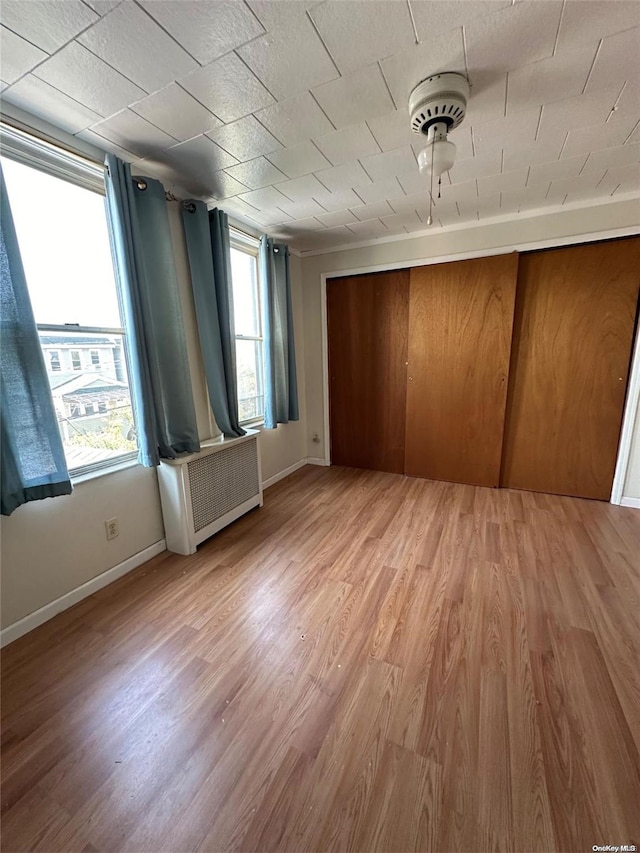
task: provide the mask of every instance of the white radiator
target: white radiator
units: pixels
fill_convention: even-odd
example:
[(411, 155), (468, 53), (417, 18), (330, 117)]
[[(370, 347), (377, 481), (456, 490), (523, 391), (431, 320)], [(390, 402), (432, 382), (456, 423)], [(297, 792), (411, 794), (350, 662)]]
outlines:
[(168, 550), (184, 555), (195, 553), (197, 545), (254, 507), (262, 505), (263, 501), (258, 440), (258, 431), (249, 429), (244, 437), (232, 439), (218, 438), (201, 443), (201, 452), (174, 460), (162, 460), (158, 470), (159, 483), (167, 546)]

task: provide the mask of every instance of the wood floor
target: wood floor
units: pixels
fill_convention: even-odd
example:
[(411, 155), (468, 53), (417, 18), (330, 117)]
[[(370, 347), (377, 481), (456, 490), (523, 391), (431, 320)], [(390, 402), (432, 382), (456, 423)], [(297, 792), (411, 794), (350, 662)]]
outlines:
[(640, 512), (592, 501), (434, 482), (363, 470), (306, 467), (269, 490), (263, 507), (204, 544), (192, 558), (164, 554), (8, 647), (3, 654), (3, 851), (450, 851), (590, 851), (593, 845), (640, 844)]

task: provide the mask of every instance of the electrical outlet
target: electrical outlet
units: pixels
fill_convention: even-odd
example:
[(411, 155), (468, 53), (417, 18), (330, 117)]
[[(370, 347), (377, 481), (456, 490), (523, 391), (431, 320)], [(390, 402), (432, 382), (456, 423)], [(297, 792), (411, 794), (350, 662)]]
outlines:
[(105, 521), (106, 536), (107, 540), (111, 540), (117, 538), (119, 535), (119, 524), (117, 516)]

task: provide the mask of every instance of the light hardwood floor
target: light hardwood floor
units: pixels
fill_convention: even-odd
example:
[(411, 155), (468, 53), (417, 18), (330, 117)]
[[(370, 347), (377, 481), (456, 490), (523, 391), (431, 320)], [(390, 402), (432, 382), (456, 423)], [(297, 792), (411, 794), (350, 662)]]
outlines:
[(590, 851), (593, 844), (640, 844), (640, 512), (584, 500), (434, 482), (363, 470), (305, 468), (268, 490), (265, 505), (203, 545), (193, 558), (164, 554), (16, 642), (3, 652), (3, 851), (408, 851), (489, 850)]

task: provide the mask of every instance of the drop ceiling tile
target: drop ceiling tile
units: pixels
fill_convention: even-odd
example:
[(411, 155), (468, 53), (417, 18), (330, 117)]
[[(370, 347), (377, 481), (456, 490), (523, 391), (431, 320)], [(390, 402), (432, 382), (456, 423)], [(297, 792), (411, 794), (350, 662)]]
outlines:
[(416, 158), (410, 146), (405, 146), (396, 150), (373, 155), (362, 159), (361, 163), (364, 169), (374, 182), (380, 182), (390, 180), (394, 178), (402, 178), (417, 177), (419, 173)]
[(286, 175), (290, 178), (297, 178), (328, 167), (332, 165), (312, 142), (308, 141), (292, 147), (272, 152), (267, 158)]
[(493, 121), (482, 123), (474, 123), (472, 129), (475, 155), (480, 156), (488, 154), (497, 149), (501, 150), (506, 139), (512, 145), (530, 144), (535, 141), (538, 124), (540, 117), (540, 106), (511, 114)]
[(76, 133), (101, 120), (100, 115), (68, 97), (63, 93), (29, 73), (3, 93), (3, 99), (36, 115), (70, 133)]
[(451, 225), (461, 224), (462, 220), (457, 209), (458, 208), (452, 208), (440, 213), (436, 213), (436, 217), (434, 217), (434, 224), (439, 223), (441, 227), (445, 227)]
[(531, 165), (550, 162), (559, 158), (566, 134), (561, 128), (558, 132), (534, 143), (517, 146), (509, 146), (504, 149), (503, 170), (510, 171)]
[(478, 178), (477, 182), (479, 195), (482, 196), (523, 188), (526, 183), (528, 173), (528, 169), (523, 168), (514, 171)]
[(452, 182), (457, 183), (465, 182), (469, 180), (499, 173), (501, 169), (501, 151), (491, 151), (489, 154), (456, 161), (449, 174)]
[(287, 179), (284, 174), (263, 157), (259, 157), (253, 160), (242, 163), (227, 169), (227, 174), (243, 183), (251, 189), (259, 189)]
[(640, 162), (640, 142), (633, 142), (625, 145), (607, 148), (590, 153), (583, 170), (582, 174), (587, 175), (600, 175), (604, 169), (608, 169), (612, 167), (623, 166)]
[(490, 71), (474, 71), (469, 78), (471, 86), (465, 121), (482, 122), (489, 121), (503, 117), (506, 112), (507, 80), (507, 73), (497, 75)]
[(574, 177), (578, 176), (585, 164), (587, 159), (585, 155), (581, 155), (573, 158), (567, 158), (546, 163), (537, 164), (531, 167), (527, 184), (528, 186), (543, 183), (547, 184), (551, 181)]
[[(360, 69), (348, 75), (314, 88), (312, 94), (333, 124), (339, 128), (392, 111), (394, 107), (378, 66), (374, 65)], [(340, 0), (347, 3), (351, 0)], [(378, 0), (369, 0), (374, 3)]]
[(256, 114), (256, 118), (284, 145), (289, 147), (326, 133), (333, 129), (331, 123), (308, 92), (303, 95), (281, 102), (262, 110)]
[(420, 41), (425, 41), (440, 33), (459, 27), (467, 25), (473, 20), (511, 5), (510, 0), (469, 0), (440, 0), (436, 3), (424, 2), (424, 0), (410, 0), (411, 7), (418, 35)]
[(250, 214), (251, 218), (259, 225), (267, 228), (276, 225), (291, 221), (291, 218), (282, 211), (278, 209), (270, 209), (263, 211), (255, 211)]
[(546, 195), (551, 182), (546, 182), (508, 192), (503, 193), (503, 205), (511, 207), (517, 205), (518, 211), (534, 209), (546, 206)]
[(283, 210), (294, 219), (304, 219), (322, 214), (326, 212), (322, 206), (312, 199), (295, 202), (287, 200), (278, 205)]
[(189, 139), (218, 127), (222, 124), (214, 115), (177, 84), (171, 83), (170, 85), (136, 103), (131, 105), (132, 110), (178, 140), (185, 141)]
[(640, 187), (640, 163), (629, 163), (631, 164), (611, 166), (597, 185), (599, 192), (610, 194), (637, 191)]
[(465, 28), (465, 43), (469, 72), (472, 79), (477, 72), (490, 72), (495, 75), (552, 56), (563, 3), (552, 0), (535, 0), (535, 2), (520, 2), (507, 8), (471, 21)]
[(110, 116), (132, 103), (144, 97), (146, 93), (77, 42), (72, 42), (36, 69), (36, 76), (103, 116)]
[(400, 110), (406, 109), (410, 92), (426, 76), (445, 71), (465, 72), (464, 50), (462, 34), (462, 29), (455, 29), (421, 44), (409, 46), (403, 51), (384, 60), (381, 64), (381, 68), (395, 102), (394, 106)]
[(576, 156), (580, 154), (587, 154), (593, 151), (623, 144), (634, 128), (638, 120), (638, 115), (623, 114), (616, 112), (608, 122), (588, 127), (581, 128), (570, 131), (562, 154), (563, 158)]
[(404, 108), (366, 121), (381, 150), (388, 151), (412, 143), (420, 137), (410, 129), (408, 110)]
[[(443, 204), (448, 205), (454, 202), (461, 202), (478, 196), (477, 189), (477, 184), (476, 180), (471, 180), (449, 185), (443, 184), (441, 190)], [(441, 202), (436, 196), (436, 207)]]
[(127, 162), (132, 162), (139, 159), (138, 155), (123, 148), (112, 141), (100, 136), (88, 128), (73, 134), (78, 138), (89, 143), (98, 149), (104, 152), (110, 152), (115, 154), (123, 160)]
[(546, 102), (578, 96), (583, 92), (595, 53), (593, 49), (572, 52), (568, 55), (562, 54), (526, 65), (509, 72), (508, 83), (507, 114), (533, 107), (538, 107)]
[(78, 41), (145, 91), (153, 92), (198, 67), (198, 63), (148, 16), (141, 8), (132, 3), (122, 3), (79, 37)]
[(392, 215), (394, 212), (386, 201), (376, 203), (361, 205), (351, 209), (352, 213), (356, 216), (358, 220), (363, 221), (380, 218), (380, 217)]
[(242, 201), (259, 210), (266, 210), (276, 208), (284, 209), (281, 205), (290, 201), (283, 194), (273, 187), (268, 187), (246, 193), (241, 196)]
[[(355, 241), (353, 233), (348, 230), (345, 226), (339, 226), (334, 228), (328, 229), (298, 237), (293, 244), (295, 248), (303, 253), (317, 249), (326, 248), (347, 244)], [(290, 231), (289, 236), (293, 236)]]
[[(297, 3), (285, 3), (291, 10), (281, 23), (263, 36), (254, 40), (238, 49), (239, 55), (262, 81), (277, 100), (283, 100), (338, 77), (338, 72), (303, 8), (298, 8)], [(262, 6), (277, 6), (281, 4), (269, 2)], [(258, 4), (253, 4), (255, 10)]]
[(378, 219), (375, 219), (362, 222), (353, 223), (345, 227), (349, 229), (354, 234), (363, 239), (372, 238), (382, 236), (389, 236), (389, 231), (383, 223)]
[(9, 85), (17, 80), (47, 58), (47, 54), (3, 26), (0, 29), (0, 52), (2, 60), (2, 80)]
[(637, 2), (612, 2), (608, 0), (580, 0), (580, 2), (572, 2), (566, 3), (563, 13), (558, 38), (557, 52), (563, 52), (577, 44), (591, 46), (595, 49), (602, 38), (630, 28), (640, 26), (640, 7)]
[(227, 199), (246, 192), (247, 188), (246, 184), (242, 183), (228, 173), (228, 170), (224, 171), (220, 171), (215, 174), (215, 181), (213, 185), (213, 195), (218, 199)]
[(209, 133), (210, 138), (235, 157), (241, 162), (271, 153), (282, 146), (273, 136), (254, 116), (247, 116), (239, 120), (220, 127)]
[(636, 112), (640, 113), (640, 85), (628, 80), (623, 88), (619, 99), (616, 105), (616, 110), (622, 112)]
[(383, 201), (397, 196), (402, 193), (402, 189), (397, 178), (381, 181), (376, 181), (370, 184), (359, 186), (354, 188), (364, 203), (368, 204)]
[(462, 201), (458, 202), (460, 214), (464, 219), (484, 218), (484, 219), (501, 215), (500, 197), (500, 193), (495, 193), (490, 196)]
[(412, 212), (427, 210), (429, 206), (429, 197), (426, 189), (418, 193), (414, 192), (410, 195), (390, 197), (388, 202), (394, 211), (398, 214), (409, 214)]
[(181, 85), (225, 123), (231, 122), (248, 114), (274, 103), (274, 99), (262, 84), (234, 53), (230, 53), (205, 67), (192, 72), (180, 80)]
[(48, 53), (53, 53), (93, 23), (99, 20), (99, 16), (80, 0), (66, 0), (62, 3), (53, 3), (46, 0), (31, 0), (27, 3), (23, 0), (2, 0), (2, 23), (20, 36)]
[(256, 210), (241, 199), (236, 197), (223, 200), (225, 201), (223, 207), (227, 213), (242, 217), (256, 213)]
[(121, 0), (84, 0), (84, 2), (100, 15), (105, 15), (117, 6), (118, 6)]
[(371, 183), (371, 180), (358, 161), (354, 161), (351, 163), (344, 164), (325, 170), (320, 171), (315, 175), (327, 189), (332, 192), (336, 192)]
[(620, 87), (617, 86), (560, 100), (544, 104), (537, 138), (543, 139), (551, 132), (561, 128), (568, 131), (578, 128), (605, 122), (611, 112), (620, 92)]
[(592, 198), (598, 196), (597, 184), (600, 180), (603, 174), (604, 170), (598, 174), (582, 175), (577, 177), (558, 180), (552, 182), (547, 197), (547, 203), (552, 204), (563, 204), (566, 195), (571, 195), (575, 198)]
[(287, 223), (287, 228), (292, 232), (297, 233), (322, 232), (326, 227), (324, 224), (320, 223), (318, 219), (314, 217), (308, 217), (308, 218), (297, 220), (293, 220)]
[(332, 227), (349, 224), (347, 223), (358, 221), (350, 210), (343, 210), (324, 214), (320, 214), (317, 218), (321, 223), (327, 227)]
[(217, 145), (205, 135), (200, 135), (192, 139), (178, 144), (163, 152), (163, 159), (172, 164), (182, 173), (193, 181), (194, 179), (198, 181), (199, 185), (209, 189), (210, 195), (214, 193), (213, 185), (219, 180), (219, 171), (235, 163), (235, 159)]
[(361, 204), (363, 200), (351, 188), (334, 192), (325, 191), (321, 193), (314, 194), (314, 200), (318, 201), (325, 210), (330, 211), (341, 211), (354, 206)]
[(140, 116), (128, 109), (126, 109), (90, 127), (93, 132), (115, 143), (141, 157), (175, 145), (176, 140), (153, 125)]
[[(636, 28), (605, 37), (598, 52), (587, 86), (586, 91), (590, 92), (615, 84), (621, 84), (628, 80), (637, 81), (640, 74), (640, 28)], [(636, 2), (636, 7), (640, 7)]]
[(277, 189), (286, 196), (290, 200), (295, 202), (304, 201), (312, 199), (318, 200), (318, 197), (326, 194), (326, 189), (318, 180), (314, 175), (306, 175), (278, 184)]
[(368, 126), (363, 122), (358, 124), (354, 124), (321, 137), (315, 140), (317, 146), (329, 160), (331, 165), (338, 165), (373, 154), (379, 153), (380, 149)]
[(399, 52), (413, 44), (415, 39), (408, 5), (390, 0), (368, 0), (364, 3), (357, 0), (341, 0), (341, 2), (323, 3), (311, 9), (310, 14), (324, 42), (342, 74), (349, 72)]
[(198, 0), (143, 0), (141, 6), (199, 62), (204, 66), (263, 33), (264, 29), (246, 5), (236, 0), (209, 2)]

